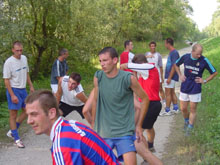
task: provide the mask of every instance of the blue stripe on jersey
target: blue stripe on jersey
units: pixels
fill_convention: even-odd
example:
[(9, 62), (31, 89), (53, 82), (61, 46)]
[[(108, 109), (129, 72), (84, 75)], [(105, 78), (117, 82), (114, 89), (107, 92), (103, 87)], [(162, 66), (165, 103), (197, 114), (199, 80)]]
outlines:
[(217, 71), (215, 69), (207, 58), (204, 58), (204, 59), (207, 63), (208, 64), (210, 69), (211, 69), (213, 73)]

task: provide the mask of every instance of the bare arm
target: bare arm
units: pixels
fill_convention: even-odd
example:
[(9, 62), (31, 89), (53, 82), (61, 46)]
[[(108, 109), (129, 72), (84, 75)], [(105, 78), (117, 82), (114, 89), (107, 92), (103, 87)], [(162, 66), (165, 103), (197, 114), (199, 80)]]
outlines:
[(84, 92), (80, 92), (82, 93), (77, 94), (76, 97), (77, 98), (84, 103), (86, 103), (86, 102), (88, 99)]
[(171, 69), (169, 76), (167, 80), (167, 84), (170, 84), (172, 78), (175, 72), (175, 69), (174, 65), (176, 64), (174, 64)]
[(95, 76), (94, 78), (94, 96), (92, 106), (92, 128), (94, 128), (94, 126), (96, 115), (96, 108), (97, 104), (98, 90), (99, 90), (98, 87), (98, 80)]
[(186, 79), (187, 78), (183, 75), (182, 74), (180, 70), (180, 67), (175, 64), (174, 65), (175, 70), (179, 76), (181, 81), (184, 82)]
[(7, 89), (11, 97), (12, 102), (16, 104), (19, 102), (18, 98), (17, 98), (12, 89), (10, 84), (10, 80), (8, 79), (4, 79), (4, 82)]
[(27, 72), (27, 82), (30, 88), (30, 92), (34, 92), (34, 88), (32, 82), (30, 78), (29, 72)]
[(142, 100), (140, 116), (139, 115), (139, 119), (136, 126), (136, 133), (137, 139), (141, 140), (143, 139), (143, 135), (142, 128), (143, 122), (147, 112), (149, 104), (149, 100), (147, 95), (142, 88), (135, 77), (133, 76), (131, 76), (131, 87), (134, 93)]
[(62, 93), (62, 87), (61, 86), (63, 78), (61, 78), (60, 80), (59, 78), (58, 85), (58, 89), (55, 95), (56, 98), (58, 103), (60, 102), (62, 95), (63, 91)]
[[(213, 79), (218, 73), (216, 72), (212, 74), (206, 79), (206, 83), (207, 82)], [(202, 78), (198, 77), (197, 76), (195, 80), (197, 84), (198, 83), (204, 84), (204, 80)]]
[(92, 112), (92, 108), (94, 97), (94, 89), (93, 89), (90, 94), (90, 95), (83, 108), (83, 114), (85, 118), (88, 122), (91, 126), (93, 121)]
[(163, 75), (163, 67), (160, 67), (160, 71), (162, 83), (164, 82)]

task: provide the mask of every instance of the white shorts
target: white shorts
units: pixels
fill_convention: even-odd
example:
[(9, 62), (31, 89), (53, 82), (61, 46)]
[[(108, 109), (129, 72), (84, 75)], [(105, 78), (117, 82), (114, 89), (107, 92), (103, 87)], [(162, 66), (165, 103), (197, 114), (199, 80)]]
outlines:
[(179, 99), (179, 100), (184, 101), (197, 102), (201, 102), (201, 93), (195, 94), (188, 94), (180, 92)]
[(175, 80), (171, 80), (170, 84), (168, 84), (166, 83), (167, 79), (165, 79), (164, 82), (164, 87), (167, 88), (175, 88), (175, 85), (176, 81)]
[(51, 88), (53, 93), (56, 93), (58, 89), (58, 84), (51, 84)]

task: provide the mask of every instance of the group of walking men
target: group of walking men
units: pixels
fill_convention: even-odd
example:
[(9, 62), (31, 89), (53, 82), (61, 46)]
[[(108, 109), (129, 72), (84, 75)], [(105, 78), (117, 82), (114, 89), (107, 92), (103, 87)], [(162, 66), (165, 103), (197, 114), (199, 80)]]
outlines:
[[(6, 135), (14, 139), (16, 145), (20, 148), (25, 148), (18, 134), (18, 129), (23, 120), (28, 116), (27, 123), (31, 125), (36, 134), (46, 134), (50, 137), (53, 144), (51, 149), (53, 164), (71, 164), (71, 162), (78, 164), (117, 164), (123, 160), (125, 164), (136, 164), (136, 152), (151, 164), (163, 164), (160, 160), (150, 152), (155, 150), (154, 145), (155, 131), (153, 126), (161, 110), (162, 106), (160, 100), (167, 105), (161, 115), (169, 115), (173, 113), (178, 113), (179, 109), (175, 92), (175, 82), (180, 78), (182, 82), (180, 94), (179, 98), (180, 102), (180, 106), (185, 122), (184, 127), (189, 133), (192, 129), (195, 121), (197, 103), (201, 101), (201, 84), (205, 84), (216, 76), (217, 72), (206, 57), (202, 56), (203, 47), (199, 44), (195, 44), (192, 48), (192, 52), (179, 57), (178, 51), (174, 47), (174, 42), (172, 38), (165, 39), (165, 46), (170, 52), (167, 61), (165, 73), (165, 81), (163, 78), (163, 72), (162, 57), (156, 50), (156, 42), (149, 42), (150, 52), (135, 55), (131, 53), (133, 46), (132, 41), (126, 41), (124, 45), (126, 50), (120, 55), (120, 69), (117, 68), (119, 57), (117, 51), (111, 47), (105, 47), (98, 54), (100, 63), (102, 70), (96, 72), (94, 76), (94, 88), (87, 99), (82, 86), (80, 83), (82, 77), (77, 73), (72, 73), (67, 77), (68, 67), (66, 61), (68, 55), (68, 50), (63, 49), (59, 52), (59, 56), (53, 65), (51, 75), (51, 84), (52, 92), (47, 90), (41, 90), (35, 91), (29, 75), (29, 70), (27, 59), (22, 53), (23, 47), (21, 42), (17, 41), (13, 43), (12, 48), (13, 55), (4, 62), (3, 77), (5, 82), (10, 118), (10, 129)], [(59, 116), (65, 116), (75, 110), (90, 123), (91, 128), (81, 123), (72, 120), (68, 121)], [(202, 79), (202, 74), (206, 68), (210, 72), (210, 76), (206, 79)], [(31, 93), (27, 97), (26, 86), (26, 82), (29, 84)], [(179, 66), (184, 63), (184, 74), (180, 71)], [(143, 135), (143, 130), (147, 131), (147, 141)], [(117, 159), (112, 151), (115, 148), (117, 152)], [(18, 109), (22, 109), (22, 113), (18, 116)], [(165, 95), (162, 86), (164, 81)], [(169, 109), (172, 101), (173, 109)], [(190, 103), (190, 112), (187, 108)]]

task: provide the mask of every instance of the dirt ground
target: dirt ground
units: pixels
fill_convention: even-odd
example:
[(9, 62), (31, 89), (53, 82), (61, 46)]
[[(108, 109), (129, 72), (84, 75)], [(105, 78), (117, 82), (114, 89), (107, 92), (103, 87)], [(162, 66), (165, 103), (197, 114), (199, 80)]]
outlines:
[[(19, 149), (14, 145), (12, 140), (11, 143), (7, 144), (0, 142), (0, 164), (3, 165), (40, 165), (45, 165), (52, 164), (51, 154), (50, 152), (51, 142), (49, 138), (45, 135), (40, 135), (36, 136), (33, 131), (29, 127), (26, 132), (21, 136), (24, 143), (26, 147), (25, 149)], [(176, 124), (174, 122), (174, 116), (168, 116), (164, 117), (158, 117), (158, 119), (155, 125), (156, 136), (155, 139), (155, 147), (156, 151), (155, 155), (162, 159), (165, 151), (165, 147), (168, 140), (169, 134), (170, 136), (171, 128), (172, 124)], [(82, 120), (80, 116), (75, 112), (73, 112), (66, 118), (68, 119), (72, 119), (77, 120), (80, 122), (87, 124), (86, 120)], [(190, 47), (179, 50), (180, 55), (182, 55), (186, 53), (191, 51), (191, 47)], [(138, 164), (142, 164), (143, 160), (140, 156), (137, 156), (138, 160)], [(179, 91), (180, 83), (177, 83), (177, 89), (176, 87), (177, 94), (178, 96)], [(164, 58), (163, 61), (164, 67), (166, 63), (166, 58)], [(182, 114), (177, 114), (180, 115)]]

